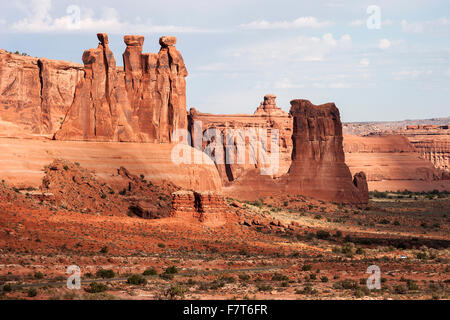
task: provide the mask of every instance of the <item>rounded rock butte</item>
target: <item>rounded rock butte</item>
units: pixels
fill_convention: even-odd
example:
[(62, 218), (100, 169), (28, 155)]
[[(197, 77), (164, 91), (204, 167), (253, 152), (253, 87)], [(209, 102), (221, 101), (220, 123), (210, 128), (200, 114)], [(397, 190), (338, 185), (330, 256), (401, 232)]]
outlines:
[(159, 42), (162, 47), (166, 47), (175, 46), (175, 45), (177, 42), (177, 38), (174, 36), (164, 36), (159, 39)]
[(125, 36), (124, 37), (124, 41), (127, 46), (135, 46), (142, 47), (144, 42), (145, 37), (141, 35), (127, 35)]

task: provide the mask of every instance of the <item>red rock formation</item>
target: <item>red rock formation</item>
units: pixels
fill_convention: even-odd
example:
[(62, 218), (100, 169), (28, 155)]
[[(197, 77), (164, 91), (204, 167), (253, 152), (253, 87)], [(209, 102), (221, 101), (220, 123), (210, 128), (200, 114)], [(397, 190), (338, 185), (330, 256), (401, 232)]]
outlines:
[(367, 185), (364, 174), (360, 174), (356, 179), (358, 183), (358, 189), (352, 182), (352, 177), (349, 169), (345, 163), (345, 158), (343, 147), (342, 125), (339, 111), (333, 103), (317, 106), (306, 100), (293, 100), (291, 103), (292, 107), (290, 113), (294, 117), (293, 136), (294, 147), (292, 157), (292, 164), (288, 176), (289, 191), (326, 200), (359, 204), (368, 202)]
[(186, 88), (185, 79), (187, 72), (181, 55), (174, 46), (176, 42), (176, 37), (161, 37), (160, 42), (162, 47), (158, 54), (148, 53), (142, 54), (142, 48), (145, 37), (132, 35), (123, 37), (127, 47), (123, 55), (124, 67), (123, 72), (116, 67), (114, 57), (108, 46), (108, 36), (104, 34), (98, 34), (100, 43), (97, 49), (91, 49), (86, 51), (83, 56), (83, 61), (85, 65), (85, 77), (78, 85), (75, 99), (61, 130), (55, 134), (55, 139), (60, 140), (136, 141), (160, 143), (171, 142), (173, 130), (187, 128), (186, 95)]
[(172, 205), (173, 215), (180, 215), (187, 214), (203, 222), (207, 219), (210, 214), (225, 213), (227, 209), (227, 207), (222, 196), (216, 193), (210, 192), (179, 191), (172, 193)]
[(142, 48), (144, 40), (144, 36), (125, 36), (125, 41), (127, 48), (123, 56), (124, 61), (125, 83), (132, 107), (139, 120), (140, 131), (146, 135), (146, 139), (151, 142), (170, 142), (173, 129), (187, 129), (186, 94), (186, 87), (185, 78), (188, 74), (182, 57), (175, 47), (177, 37), (164, 37), (160, 38), (161, 49), (158, 54), (148, 53), (142, 54)]
[(367, 182), (363, 173), (356, 175), (354, 182), (349, 169), (345, 163), (345, 159), (342, 142), (343, 138), (339, 111), (333, 103), (317, 106), (306, 100), (293, 100), (291, 103), (292, 107), (290, 113), (293, 118), (293, 142), (292, 163), (288, 173), (278, 179), (272, 179), (267, 176), (258, 175), (258, 171), (249, 172), (224, 190), (225, 194), (245, 200), (250, 200), (279, 194), (304, 195), (323, 200), (341, 203), (364, 204), (368, 202)]
[(108, 36), (105, 34), (98, 34), (98, 38), (100, 42), (97, 49), (86, 50), (83, 55), (83, 61), (85, 65), (85, 76), (77, 86), (74, 101), (68, 113), (60, 130), (56, 132), (54, 138), (57, 140), (88, 140), (111, 141), (139, 141), (139, 128), (137, 124), (137, 120), (132, 115), (132, 111), (125, 92), (121, 89), (117, 75), (116, 68), (116, 63), (113, 54), (108, 45)]
[[(220, 163), (216, 163), (218, 170), (224, 184), (226, 184), (234, 181), (248, 172), (256, 168), (260, 169), (263, 165), (260, 160), (256, 146), (250, 142), (251, 130), (254, 129), (254, 133), (258, 135), (257, 129), (266, 129), (268, 137), (261, 137), (267, 142), (273, 129), (277, 129), (279, 133), (279, 170), (272, 176), (279, 177), (288, 172), (291, 163), (292, 141), (292, 120), (286, 112), (276, 106), (276, 96), (272, 95), (266, 95), (260, 106), (256, 111), (254, 115), (241, 114), (225, 115), (221, 115), (201, 113), (192, 108), (189, 114), (189, 127), (194, 145), (196, 139), (200, 139), (201, 147), (203, 151), (209, 143), (206, 139), (202, 139), (202, 134), (209, 129), (215, 129), (219, 130), (223, 137), (224, 151)], [(234, 151), (235, 158), (231, 161), (227, 161), (226, 151), (225, 147), (227, 134), (233, 139), (230, 145), (235, 146)], [(245, 163), (239, 163), (236, 154), (239, 147), (245, 151)], [(200, 132), (196, 132), (195, 123), (197, 122), (201, 124)], [(249, 161), (252, 156), (257, 157), (256, 161)], [(271, 153), (269, 149), (266, 155), (270, 156)]]
[(450, 185), (444, 181), (444, 177), (440, 170), (433, 167), (432, 163), (421, 156), (421, 155), (407, 138), (399, 135), (373, 136), (363, 137), (346, 135), (344, 138), (344, 150), (346, 154), (346, 161), (352, 173), (355, 174), (363, 169), (366, 174), (370, 190), (386, 191), (407, 189), (412, 191), (447, 190)]
[(74, 98), (75, 86), (81, 78), (83, 73), (81, 65), (64, 61), (57, 61), (23, 56), (0, 50), (0, 119), (4, 124), (4, 134), (11, 134), (11, 128), (16, 128), (16, 137), (28, 134), (53, 134), (61, 125), (62, 121)]
[(395, 133), (403, 135), (408, 139), (423, 158), (431, 162), (435, 167), (443, 172), (450, 173), (450, 131), (447, 126), (425, 125), (421, 125), (413, 128), (412, 130), (411, 126), (408, 126), (406, 131), (404, 130), (400, 130)]

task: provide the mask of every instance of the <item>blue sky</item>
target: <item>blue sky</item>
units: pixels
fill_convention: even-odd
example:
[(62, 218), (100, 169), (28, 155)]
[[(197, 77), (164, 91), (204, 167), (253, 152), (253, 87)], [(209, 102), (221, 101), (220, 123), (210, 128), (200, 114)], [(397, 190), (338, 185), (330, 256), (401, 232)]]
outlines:
[[(80, 62), (83, 51), (97, 45), (96, 32), (106, 32), (110, 34), (111, 47), (119, 64), (125, 47), (122, 39), (124, 34), (142, 34), (146, 36), (144, 51), (155, 52), (159, 51), (158, 38), (162, 35), (176, 35), (178, 39), (177, 47), (183, 55), (190, 74), (187, 80), (188, 107), (196, 107), (200, 112), (223, 113), (253, 113), (267, 92), (278, 95), (278, 105), (288, 112), (291, 99), (306, 98), (316, 104), (335, 102), (340, 109), (343, 121), (373, 121), (415, 119), (450, 116), (450, 1), (389, 0), (375, 1), (332, 0), (318, 1), (208, 0), (125, 1), (103, 0), (39, 0), (25, 1), (13, 0), (0, 2), (0, 47), (12, 51), (18, 50), (36, 56)], [(371, 4), (380, 8), (380, 29), (369, 29), (366, 22), (372, 16), (366, 12)]]

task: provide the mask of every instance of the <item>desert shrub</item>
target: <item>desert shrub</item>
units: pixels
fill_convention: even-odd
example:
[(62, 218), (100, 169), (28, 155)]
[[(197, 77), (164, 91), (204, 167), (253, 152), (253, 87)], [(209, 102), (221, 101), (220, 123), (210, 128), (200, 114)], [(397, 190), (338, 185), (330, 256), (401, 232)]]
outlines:
[(7, 284), (3, 286), (3, 291), (6, 292), (12, 292), (13, 289), (11, 284)]
[(127, 282), (128, 284), (135, 285), (143, 285), (147, 284), (147, 280), (141, 275), (139, 274), (135, 274), (128, 277)]
[(35, 272), (34, 277), (36, 279), (43, 279), (44, 277), (43, 273), (39, 271), (37, 272)]
[(188, 290), (184, 287), (179, 285), (173, 285), (165, 292), (165, 296), (169, 299), (172, 300), (176, 300), (177, 298), (182, 299), (184, 299), (186, 291)]
[(28, 288), (27, 295), (29, 297), (36, 297), (38, 293), (37, 289), (35, 288), (30, 288), (29, 290)]
[(351, 279), (346, 279), (335, 283), (333, 286), (336, 289), (357, 289), (358, 287), (358, 285), (356, 281)]
[(162, 273), (161, 275), (160, 273), (160, 278), (164, 279), (165, 280), (170, 280), (174, 279), (174, 275), (172, 274)]
[(165, 273), (168, 274), (177, 274), (178, 272), (178, 270), (176, 266), (173, 266), (166, 268)]
[(143, 273), (144, 276), (152, 276), (157, 275), (157, 273), (156, 269), (152, 267), (153, 268), (150, 268), (146, 269)]
[(312, 280), (316, 280), (317, 278), (316, 274), (312, 273), (309, 275), (309, 279)]
[(114, 278), (116, 275), (114, 271), (109, 269), (99, 269), (96, 273), (96, 277), (100, 278), (109, 279)]
[(87, 290), (90, 293), (98, 293), (107, 291), (108, 287), (104, 284), (103, 283), (91, 282)]
[(355, 245), (352, 243), (347, 243), (342, 246), (341, 251), (342, 253), (348, 256), (352, 256), (354, 253)]
[(258, 283), (256, 286), (259, 291), (271, 291), (272, 289), (272, 287), (270, 285), (266, 284)]
[(109, 247), (105, 246), (100, 249), (100, 253), (105, 254), (108, 252), (108, 248)]
[(408, 279), (407, 282), (407, 286), (408, 290), (414, 290), (412, 291), (420, 290), (420, 289), (416, 282), (412, 280)]
[(306, 285), (302, 290), (298, 290), (298, 288), (295, 292), (298, 294), (302, 294), (309, 295), (317, 294), (319, 292), (315, 289), (313, 289), (311, 285)]
[(275, 273), (272, 278), (272, 281), (289, 281), (289, 277), (285, 276), (287, 275), (278, 274), (280, 273)]
[(161, 248), (165, 248), (166, 246), (166, 245), (162, 243), (158, 243), (158, 247)]
[(325, 240), (330, 238), (331, 236), (329, 232), (322, 230), (320, 230), (316, 232), (316, 236), (318, 239), (322, 239)]
[(329, 281), (328, 277), (324, 276), (323, 276), (320, 278), (321, 282), (326, 283)]
[(398, 294), (405, 294), (407, 290), (406, 290), (405, 286), (401, 285), (398, 285), (394, 287), (394, 292)]
[(312, 270), (312, 265), (306, 264), (302, 266), (302, 271), (308, 271)]
[(427, 260), (428, 258), (428, 256), (426, 252), (420, 252), (418, 253), (417, 253), (416, 257), (418, 258), (416, 259), (423, 260)]

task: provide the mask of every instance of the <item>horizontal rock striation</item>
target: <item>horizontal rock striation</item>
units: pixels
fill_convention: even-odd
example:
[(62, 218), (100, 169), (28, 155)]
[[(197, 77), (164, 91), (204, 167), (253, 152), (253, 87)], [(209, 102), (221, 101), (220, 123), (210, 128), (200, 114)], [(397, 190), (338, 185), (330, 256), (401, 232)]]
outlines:
[[(191, 109), (188, 117), (189, 125), (188, 125), (194, 144), (196, 139), (200, 141), (197, 147), (203, 150), (210, 144), (206, 135), (207, 130), (217, 129), (222, 136), (223, 148), (221, 159), (217, 153), (214, 159), (223, 183), (225, 185), (238, 179), (250, 171), (264, 167), (260, 157), (256, 141), (250, 142), (252, 137), (260, 136), (258, 130), (262, 129), (261, 137), (263, 141), (269, 141), (271, 135), (273, 130), (278, 130), (279, 136), (279, 168), (272, 176), (279, 177), (288, 172), (291, 163), (292, 143), (292, 120), (287, 112), (276, 106), (276, 96), (272, 95), (266, 95), (260, 106), (256, 111), (254, 115), (240, 114), (226, 115), (221, 115), (201, 113), (193, 108)], [(240, 161), (238, 148), (245, 154), (242, 162)], [(197, 121), (201, 126), (199, 132), (196, 131), (195, 124)], [(267, 157), (271, 156), (271, 149), (267, 148)], [(229, 146), (233, 150), (226, 150), (227, 141)], [(262, 136), (263, 132), (268, 135)]]
[(209, 214), (215, 214), (226, 213), (227, 208), (222, 195), (212, 192), (177, 191), (172, 194), (172, 215), (180, 215), (187, 214), (197, 219), (202, 222), (206, 220)]

